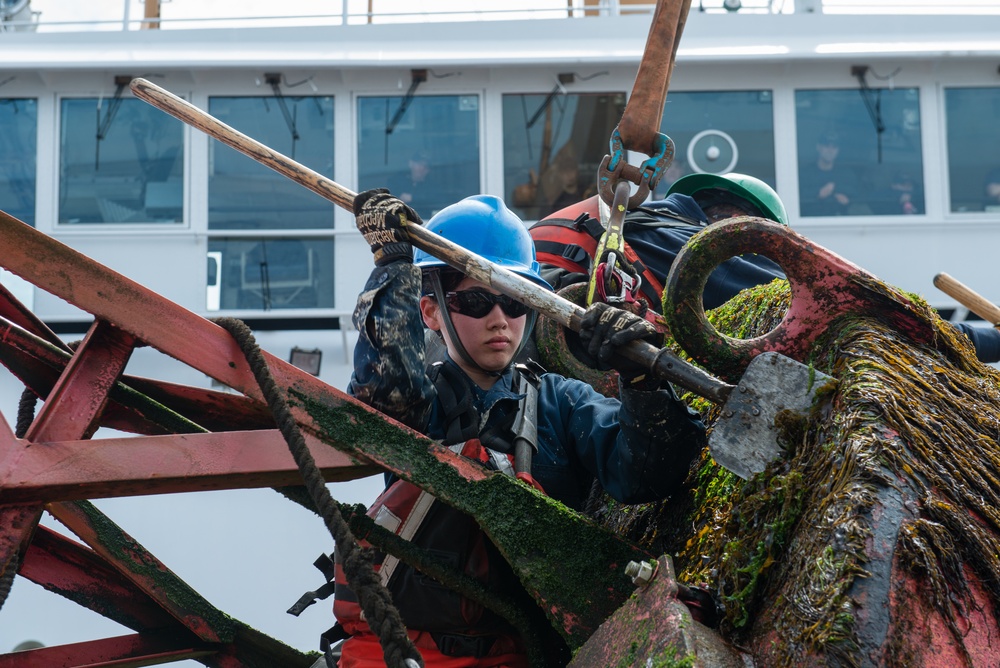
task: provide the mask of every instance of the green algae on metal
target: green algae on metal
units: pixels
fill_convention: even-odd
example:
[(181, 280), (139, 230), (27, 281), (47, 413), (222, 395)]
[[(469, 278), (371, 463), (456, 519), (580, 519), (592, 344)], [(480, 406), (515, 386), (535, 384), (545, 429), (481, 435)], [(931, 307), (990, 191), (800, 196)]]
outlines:
[(593, 630), (631, 594), (633, 586), (623, 573), (626, 562), (648, 558), (649, 554), (519, 481), (501, 474), (491, 474), (473, 482), (463, 477), (455, 468), (437, 459), (430, 450), (433, 443), (360, 406), (349, 403), (334, 407), (298, 393), (295, 398), (319, 427), (319, 438), (350, 454), (379, 462), (391, 463), (396, 473), (460, 510), (474, 516), (516, 572), (526, 590), (533, 595), (572, 650), (582, 644)]
[[(892, 541), (900, 568), (923, 583), (913, 595), (939, 616), (960, 659), (974, 665), (963, 635), (971, 609), (988, 614), (996, 634), (996, 608), (1000, 606), (1000, 445), (1000, 372), (978, 362), (967, 338), (935, 315), (922, 299), (911, 296), (910, 313), (922, 318), (931, 335), (918, 344), (894, 328), (890, 318), (877, 310), (840, 318), (814, 345), (808, 363), (838, 378), (838, 384), (820, 389), (824, 399), (807, 418), (780, 423), (789, 444), (788, 456), (751, 481), (741, 481), (714, 464), (706, 452), (692, 469), (687, 492), (667, 501), (626, 510), (611, 503), (596, 514), (601, 522), (633, 537), (653, 551), (674, 554), (680, 581), (712, 587), (725, 602), (724, 637), (756, 649), (758, 659), (776, 667), (823, 662), (849, 666), (862, 664), (861, 652), (875, 651), (859, 625), (859, 615), (874, 614), (854, 597), (876, 578), (888, 579), (887, 556), (870, 553), (875, 531), (881, 530), (871, 514), (898, 494), (904, 521), (879, 539)], [(707, 316), (721, 333), (743, 339), (762, 335), (778, 324), (788, 306), (788, 283), (780, 281), (744, 292)], [(919, 657), (929, 650), (903, 628), (912, 618), (886, 631), (887, 656)], [(718, 414), (717, 407), (687, 395), (711, 428)], [(989, 594), (987, 606), (970, 594), (969, 572)]]
[(166, 568), (142, 546), (90, 502), (81, 501), (67, 504), (76, 508), (86, 519), (100, 541), (101, 545), (117, 563), (127, 567), (130, 572), (152, 584), (164, 599), (168, 600), (179, 610), (187, 611), (203, 620), (221, 642), (227, 643), (232, 641), (238, 625), (236, 621), (210, 604), (190, 586)]

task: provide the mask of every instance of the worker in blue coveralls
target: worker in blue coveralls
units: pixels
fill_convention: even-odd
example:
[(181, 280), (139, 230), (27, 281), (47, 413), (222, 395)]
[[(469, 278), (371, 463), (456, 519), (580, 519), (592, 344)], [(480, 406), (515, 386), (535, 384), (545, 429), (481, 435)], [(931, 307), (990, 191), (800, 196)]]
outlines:
[[(706, 444), (705, 429), (697, 414), (680, 401), (669, 384), (646, 375), (644, 367), (617, 358), (618, 347), (639, 339), (656, 341), (656, 332), (645, 319), (605, 304), (594, 304), (583, 318), (581, 337), (601, 366), (613, 363), (620, 373), (620, 399), (604, 397), (582, 382), (513, 363), (535, 321), (534, 311), (411, 247), (404, 226), (423, 224), (410, 207), (380, 188), (360, 193), (353, 203), (358, 225), (373, 252), (376, 266), (360, 297), (353, 319), (360, 334), (349, 393), (373, 407), (488, 468), (520, 478), (573, 509), (580, 509), (596, 480), (613, 497), (626, 504), (668, 498), (684, 480), (692, 462)], [(378, 556), (380, 573), (427, 667), (527, 667), (524, 642), (508, 623), (480, 605), (446, 589), (391, 557)], [(494, 588), (517, 586), (514, 574), (472, 518), (440, 502), (410, 483), (387, 476), (388, 486), (368, 512), (376, 521)], [(547, 289), (549, 285), (539, 276), (533, 243), (521, 220), (496, 196), (471, 196), (438, 212), (426, 228)], [(338, 567), (334, 611), (348, 638), (341, 648), (340, 668), (366, 668), (384, 665), (382, 651), (364, 619), (355, 596)], [(520, 414), (536, 415), (537, 442), (527, 455), (513, 446)], [(447, 349), (447, 360), (426, 367), (424, 326), (441, 335)]]

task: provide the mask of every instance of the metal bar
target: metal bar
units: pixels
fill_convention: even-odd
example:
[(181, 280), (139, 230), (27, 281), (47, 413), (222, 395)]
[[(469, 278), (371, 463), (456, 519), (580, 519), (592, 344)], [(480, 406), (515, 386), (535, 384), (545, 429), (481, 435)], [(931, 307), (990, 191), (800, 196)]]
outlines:
[(51, 591), (135, 631), (140, 631), (176, 625), (176, 621), (129, 580), (125, 578), (92, 550), (40, 524), (26, 552), (19, 573), (23, 577)]
[[(217, 431), (267, 429), (274, 427), (274, 420), (264, 403), (240, 395), (181, 385), (124, 374), (110, 391), (108, 404), (101, 416), (100, 425), (124, 431), (149, 435), (198, 432), (206, 430)], [(72, 356), (24, 330), (0, 320), (0, 362), (38, 396), (47, 397)]]
[[(273, 487), (302, 484), (301, 475), (285, 442), (278, 430), (265, 430), (35, 443), (23, 442), (19, 456), (6, 471), (0, 469), (0, 497), (7, 503), (47, 502), (215, 490)], [(380, 472), (376, 467), (361, 465), (349, 456), (307, 435), (310, 450), (326, 481), (339, 482), (364, 477)]]
[(0, 317), (5, 318), (22, 328), (43, 339), (51, 344), (69, 352), (69, 347), (41, 320), (21, 303), (7, 288), (0, 284)]
[(107, 400), (107, 395), (124, 369), (134, 347), (135, 338), (105, 321), (98, 320), (94, 324), (45, 402), (28, 431), (25, 438), (30, 441), (58, 440), (89, 436), (96, 430), (98, 418)]
[(161, 664), (213, 655), (216, 649), (197, 642), (185, 642), (167, 633), (140, 633), (135, 634), (0, 655), (0, 668), (45, 668), (77, 666), (89, 668), (107, 667), (124, 668), (134, 668)]
[[(171, 634), (179, 649), (201, 646), (194, 635), (184, 629), (142, 590), (115, 570), (96, 552), (40, 525), (28, 550), (19, 574), (51, 591), (68, 598), (135, 631), (160, 631)], [(305, 668), (313, 665), (315, 657), (302, 653), (236, 621), (234, 640), (229, 644), (211, 646), (213, 657), (207, 664), (218, 668), (244, 668), (249, 665), (281, 666), (285, 668)], [(69, 661), (65, 663), (41, 663), (47, 668), (52, 665), (68, 666), (82, 664)], [(71, 651), (72, 660), (83, 660)], [(19, 661), (25, 654), (17, 654)], [(11, 657), (0, 657), (1, 661)]]
[(235, 631), (235, 622), (206, 601), (124, 531), (112, 522), (89, 502), (49, 504), (46, 509), (56, 518), (146, 594), (155, 601), (170, 615), (202, 640), (208, 642), (231, 642)]
[(42, 508), (41, 504), (29, 504), (21, 505), (0, 505), (0, 575), (4, 574), (13, 564), (17, 563), (25, 552), (41, 516)]

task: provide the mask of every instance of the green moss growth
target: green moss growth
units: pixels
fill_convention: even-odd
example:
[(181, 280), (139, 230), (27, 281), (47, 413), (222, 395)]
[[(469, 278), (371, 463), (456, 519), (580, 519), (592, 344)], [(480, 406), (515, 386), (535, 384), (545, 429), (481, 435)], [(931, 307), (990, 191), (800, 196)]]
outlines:
[[(601, 522), (641, 542), (655, 552), (672, 554), (680, 582), (711, 587), (724, 604), (723, 635), (780, 668), (804, 664), (859, 665), (875, 649), (857, 632), (861, 618), (887, 602), (858, 607), (859, 587), (884, 594), (895, 585), (888, 581), (889, 567), (868, 552), (877, 531), (886, 531), (877, 539), (893, 541), (900, 568), (921, 583), (917, 596), (940, 615), (955, 647), (972, 663), (961, 631), (968, 612), (982, 609), (982, 601), (973, 599), (965, 574), (971, 571), (990, 595), (987, 618), (1000, 606), (1000, 397), (1000, 372), (977, 361), (969, 340), (938, 318), (919, 296), (903, 307), (889, 287), (867, 278), (865, 282), (879, 308), (867, 307), (838, 319), (811, 349), (808, 363), (838, 380), (818, 390), (819, 398), (808, 418), (781, 415), (777, 423), (788, 455), (748, 482), (716, 466), (707, 452), (693, 465), (685, 493), (667, 501), (628, 508), (607, 504), (594, 514)], [(720, 332), (736, 338), (755, 338), (776, 327), (787, 309), (790, 292), (785, 281), (745, 291), (707, 316)], [(904, 628), (906, 620), (892, 620), (885, 640), (893, 657), (922, 656), (927, 648)], [(688, 394), (684, 399), (700, 410), (710, 430), (718, 416), (718, 406)], [(878, 526), (883, 507), (900, 516), (899, 530)]]
[(385, 465), (406, 480), (415, 481), (439, 499), (477, 518), (481, 526), (514, 568), (526, 590), (537, 597), (538, 602), (572, 650), (584, 642), (598, 625), (631, 595), (634, 587), (623, 572), (628, 561), (647, 559), (651, 555), (523, 483), (502, 474), (491, 474), (472, 464), (466, 477), (433, 454), (439, 448), (427, 439), (387, 421), (374, 412), (348, 402), (335, 407), (303, 395), (295, 396), (319, 427), (319, 436), (341, 450)]

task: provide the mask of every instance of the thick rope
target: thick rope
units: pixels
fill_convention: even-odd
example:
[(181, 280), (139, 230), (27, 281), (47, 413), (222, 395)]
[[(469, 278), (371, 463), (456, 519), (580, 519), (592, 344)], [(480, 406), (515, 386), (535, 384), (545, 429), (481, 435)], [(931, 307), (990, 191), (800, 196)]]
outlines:
[(37, 395), (29, 388), (25, 388), (22, 392), (19, 402), (15, 430), (15, 436), (18, 438), (24, 438), (35, 417), (35, 410), (38, 399)]
[[(32, 390), (25, 388), (22, 392), (19, 402), (15, 432), (16, 438), (23, 438), (34, 419), (34, 412), (38, 398)], [(9, 595), (19, 568), (19, 557), (15, 551), (7, 565), (0, 573), (0, 608), (1, 610)]]
[(357, 594), (368, 624), (381, 643), (387, 666), (405, 668), (423, 666), (422, 658), (410, 639), (398, 611), (393, 604), (390, 595), (375, 572), (370, 559), (364, 553), (343, 517), (337, 503), (332, 497), (297, 425), (294, 420), (283, 392), (277, 387), (261, 351), (247, 325), (240, 320), (232, 318), (220, 318), (213, 321), (228, 331), (238, 343), (301, 473), (310, 496), (342, 555), (344, 571), (350, 585)]
[(0, 574), (0, 608), (1, 610), (12, 588), (14, 580), (19, 568), (19, 557), (15, 551), (5, 568)]

